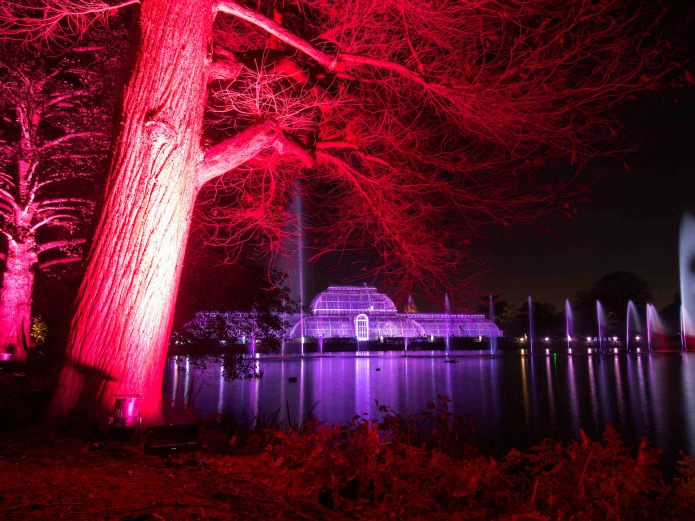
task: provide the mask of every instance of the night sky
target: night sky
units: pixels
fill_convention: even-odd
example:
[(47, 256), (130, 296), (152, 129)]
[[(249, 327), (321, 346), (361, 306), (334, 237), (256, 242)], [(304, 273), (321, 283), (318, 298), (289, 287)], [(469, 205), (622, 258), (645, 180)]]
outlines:
[(651, 100), (644, 111), (644, 118), (634, 118), (647, 129), (639, 152), (627, 155), (628, 173), (620, 161), (597, 160), (587, 170), (584, 177), (601, 176), (590, 192), (590, 202), (580, 206), (578, 216), (570, 220), (558, 216), (543, 223), (553, 234), (530, 228), (522, 238), (500, 241), (492, 255), (493, 271), (486, 276), (481, 285), (516, 307), (530, 295), (537, 301), (550, 302), (561, 308), (565, 298), (573, 299), (577, 291), (590, 288), (600, 277), (619, 270), (631, 271), (643, 277), (650, 284), (657, 308), (669, 305), (679, 290), (678, 263), (678, 240), (680, 221), (683, 211), (695, 211), (695, 98), (691, 90), (679, 90), (674, 96)]
[[(594, 160), (586, 166), (579, 178), (579, 183), (592, 184), (588, 202), (576, 206), (578, 214), (570, 220), (560, 214), (546, 219), (537, 226), (513, 231), (517, 235), (485, 243), (489, 271), (470, 292), (482, 294), (493, 293), (516, 309), (531, 295), (535, 301), (550, 302), (561, 310), (566, 297), (573, 301), (578, 290), (587, 290), (602, 277), (616, 271), (631, 271), (644, 278), (650, 286), (658, 309), (673, 302), (679, 290), (678, 259), (678, 239), (680, 220), (684, 211), (695, 211), (695, 98), (695, 37), (692, 0), (669, 0), (671, 10), (663, 24), (672, 36), (667, 39), (685, 65), (677, 67), (669, 81), (677, 83), (677, 87), (668, 87), (661, 93), (635, 99), (626, 108), (622, 119), (641, 145), (625, 157)], [(305, 302), (309, 304), (316, 294), (333, 284), (373, 283), (371, 275), (356, 277), (352, 264), (354, 260), (348, 252), (337, 266), (331, 261), (311, 266), (305, 265)], [(544, 178), (570, 175), (570, 165), (552, 165), (549, 172), (540, 172)], [(460, 311), (473, 310), (473, 301), (454, 295), (453, 300)], [(419, 301), (415, 303), (423, 309), (441, 309), (444, 303)], [(684, 81), (686, 70), (690, 70), (690, 80)], [(380, 290), (389, 291), (377, 282)]]
[(635, 272), (649, 283), (658, 309), (670, 304), (679, 291), (678, 242), (680, 221), (684, 211), (695, 212), (695, 29), (692, 0), (671, 0), (664, 25), (673, 36), (667, 40), (680, 54), (682, 64), (676, 74), (679, 87), (666, 90), (663, 94), (637, 100), (627, 108), (623, 119), (641, 136), (639, 148), (626, 156), (627, 172), (621, 160), (595, 160), (586, 170), (582, 178), (587, 182), (598, 176), (599, 181), (591, 187), (589, 202), (578, 207), (578, 216), (570, 220), (559, 217), (541, 223), (552, 233), (530, 228), (521, 238), (501, 241), (492, 248), (491, 259), (493, 270), (483, 279), (481, 286), (516, 307), (530, 295), (537, 301), (550, 302), (561, 308), (566, 297), (572, 301), (578, 290), (588, 289), (601, 277), (620, 270)]

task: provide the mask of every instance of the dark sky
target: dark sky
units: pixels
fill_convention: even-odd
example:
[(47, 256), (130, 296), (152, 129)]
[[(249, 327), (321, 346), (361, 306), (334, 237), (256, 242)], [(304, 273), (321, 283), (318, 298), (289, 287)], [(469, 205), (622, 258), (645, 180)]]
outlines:
[(654, 100), (644, 116), (633, 114), (635, 120), (647, 128), (640, 151), (628, 156), (629, 173), (619, 162), (599, 161), (587, 170), (587, 177), (600, 172), (600, 181), (592, 187), (589, 203), (579, 207), (579, 216), (570, 220), (558, 218), (543, 223), (555, 233), (555, 237), (533, 229), (520, 239), (502, 241), (493, 256), (494, 271), (485, 277), (482, 286), (516, 307), (530, 295), (536, 300), (550, 302), (560, 307), (568, 297), (571, 301), (578, 290), (590, 288), (600, 277), (619, 270), (631, 271), (641, 276), (650, 284), (657, 308), (672, 302), (679, 289), (678, 264), (678, 240), (680, 220), (684, 210), (695, 210), (695, 97), (692, 90), (678, 90), (674, 96)]
[[(481, 287), (500, 295), (514, 306), (520, 305), (530, 294), (536, 301), (548, 301), (561, 308), (566, 297), (572, 300), (578, 290), (590, 288), (600, 277), (619, 270), (631, 271), (641, 276), (649, 283), (658, 309), (671, 303), (679, 289), (678, 242), (680, 221), (684, 211), (695, 212), (695, 78), (695, 8), (691, 0), (667, 0), (669, 11), (664, 20), (665, 31), (675, 36), (667, 38), (681, 55), (679, 61), (686, 64), (678, 70), (681, 87), (665, 91), (663, 95), (636, 102), (624, 115), (643, 136), (640, 149), (627, 157), (629, 173), (622, 166), (622, 162), (598, 161), (587, 170), (588, 178), (598, 173), (601, 179), (592, 189), (589, 203), (579, 208), (579, 215), (572, 220), (556, 219), (544, 223), (556, 236), (530, 229), (523, 239), (502, 241), (492, 259), (494, 271), (485, 277)], [(686, 69), (690, 72), (689, 81), (683, 82)]]
[[(596, 160), (588, 166), (580, 178), (585, 182), (598, 179), (590, 189), (588, 203), (578, 206), (578, 215), (572, 219), (556, 216), (541, 223), (550, 233), (529, 226), (518, 239), (504, 239), (488, 244), (491, 271), (480, 281), (478, 290), (499, 295), (515, 309), (531, 295), (535, 301), (550, 302), (561, 310), (566, 297), (573, 301), (577, 291), (588, 289), (601, 277), (616, 271), (629, 271), (640, 275), (650, 286), (658, 309), (670, 304), (679, 290), (678, 240), (681, 215), (688, 209), (695, 213), (695, 85), (640, 103), (640, 114), (625, 114), (643, 134), (639, 150), (626, 156), (629, 172), (623, 167), (623, 160)], [(330, 284), (353, 283), (339, 268), (305, 267), (305, 289), (308, 302)], [(428, 302), (415, 302), (424, 309), (440, 309), (443, 304)]]

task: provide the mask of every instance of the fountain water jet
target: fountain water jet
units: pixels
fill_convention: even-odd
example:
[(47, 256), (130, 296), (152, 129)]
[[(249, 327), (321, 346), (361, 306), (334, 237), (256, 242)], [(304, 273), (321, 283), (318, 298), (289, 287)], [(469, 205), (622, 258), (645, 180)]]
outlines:
[(605, 314), (603, 310), (603, 306), (599, 300), (596, 301), (597, 322), (598, 336), (599, 348), (599, 352), (603, 352), (603, 332), (602, 325), (605, 325)]
[[(497, 337), (490, 336), (490, 353), (493, 357), (497, 352)], [(489, 320), (493, 322), (495, 317), (493, 298), (491, 294), (489, 297)]]
[[(637, 310), (636, 306), (632, 300), (629, 300), (627, 305), (626, 324), (626, 348), (629, 353), (630, 347), (630, 342), (631, 334), (634, 334), (634, 331), (641, 331), (641, 324)], [(631, 331), (631, 325), (634, 328)]]
[(446, 317), (446, 328), (445, 351), (445, 360), (449, 361), (450, 357), (450, 323), (451, 309), (450, 302), (447, 292), (444, 295), (444, 305)]
[(571, 354), (571, 344), (572, 332), (573, 320), (571, 306), (569, 299), (566, 299), (565, 304), (565, 312), (566, 330), (566, 334), (567, 346), (568, 354)]
[(652, 348), (652, 333), (653, 323), (652, 316), (654, 307), (650, 304), (647, 304), (646, 309), (647, 333), (647, 347), (650, 352)]
[(655, 307), (651, 304), (647, 304), (646, 310), (647, 318), (647, 337), (648, 349), (650, 352), (653, 348), (654, 340), (654, 336), (655, 332), (663, 332), (663, 325), (661, 324), (661, 320)]
[(681, 303), (680, 310), (680, 331), (681, 347), (682, 351), (687, 351), (687, 336), (686, 331), (685, 314), (685, 310), (683, 305)]
[(528, 306), (529, 328), (529, 344), (530, 354), (532, 355), (534, 354), (533, 327), (533, 303), (532, 298), (529, 294), (528, 299)]
[[(292, 253), (283, 268), (288, 275), (292, 291), (293, 298), (298, 299), (300, 306), (299, 310), (300, 326), (300, 353), (303, 358), (304, 354), (305, 335), (304, 312), (305, 297), (304, 264), (304, 224), (302, 192), (302, 187), (299, 179), (295, 179), (294, 186), (294, 194), (289, 208), (289, 212), (294, 218), (288, 226), (288, 237), (292, 237), (287, 247)], [(284, 357), (285, 350), (283, 345), (282, 352)]]
[(695, 337), (695, 215), (689, 213), (685, 213), (682, 218), (679, 236), (679, 255), (680, 289), (682, 306), (681, 330), (683, 350), (687, 350), (688, 344), (688, 339)]
[[(417, 311), (416, 309), (413, 297), (410, 294), (408, 297), (405, 313), (409, 314)], [(407, 329), (404, 333), (404, 356), (407, 357), (408, 355), (408, 334)]]

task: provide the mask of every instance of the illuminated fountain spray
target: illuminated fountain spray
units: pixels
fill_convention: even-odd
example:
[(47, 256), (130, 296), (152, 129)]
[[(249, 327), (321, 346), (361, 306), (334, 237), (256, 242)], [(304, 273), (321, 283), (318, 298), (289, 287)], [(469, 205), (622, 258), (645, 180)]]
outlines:
[(533, 355), (534, 353), (534, 342), (533, 337), (534, 332), (533, 329), (533, 303), (532, 298), (529, 294), (528, 299), (528, 306), (529, 328), (529, 344), (530, 354)]
[(685, 309), (681, 303), (680, 310), (680, 327), (681, 349), (686, 352), (688, 347), (687, 341), (687, 337), (686, 330), (687, 332)]
[(647, 332), (647, 340), (648, 350), (651, 351), (653, 344), (653, 336), (656, 329), (659, 329), (659, 318), (655, 307), (651, 304), (647, 304), (646, 308)]
[(596, 304), (597, 322), (598, 336), (599, 348), (599, 352), (603, 352), (603, 331), (602, 327), (604, 324), (604, 315), (603, 308), (601, 302), (597, 299)]
[(290, 265), (290, 279), (293, 286), (297, 283), (298, 290), (295, 294), (299, 297), (300, 307), (300, 351), (302, 358), (304, 355), (305, 333), (304, 314), (304, 305), (305, 301), (304, 296), (304, 240), (303, 233), (304, 229), (303, 214), (303, 206), (301, 184), (299, 179), (295, 179), (294, 188), (294, 195), (290, 210), (294, 216), (296, 244), (296, 253), (294, 257), (295, 262)]
[(680, 289), (682, 305), (681, 314), (681, 330), (682, 346), (686, 351), (688, 347), (688, 338), (695, 336), (695, 216), (686, 212), (683, 216), (681, 223), (679, 239), (679, 258), (680, 280)]
[(450, 328), (451, 308), (450, 301), (447, 293), (445, 293), (444, 298), (444, 304), (446, 320), (446, 329), (445, 352), (445, 359), (449, 361), (450, 347)]
[[(285, 233), (287, 241), (284, 247), (290, 254), (286, 257), (278, 260), (277, 268), (288, 276), (292, 299), (299, 301), (299, 332), (293, 328), (295, 339), (298, 332), (300, 336), (300, 354), (304, 357), (304, 347), (306, 340), (304, 318), (305, 290), (304, 264), (305, 260), (304, 241), (304, 208), (302, 196), (302, 185), (300, 179), (295, 179), (293, 187), (293, 194), (291, 202), (287, 209), (292, 218), (288, 218)], [(283, 337), (281, 343), (281, 355), (286, 356), (287, 339)]]
[[(416, 310), (415, 304), (412, 295), (409, 295), (408, 297), (406, 309), (405, 310), (406, 314), (414, 313)], [(407, 327), (404, 333), (404, 356), (408, 356), (408, 332)]]
[[(490, 335), (490, 352), (492, 356), (496, 355), (497, 351), (497, 337)], [(489, 320), (494, 323), (495, 316), (493, 298), (491, 294), (489, 297)]]
[(633, 301), (629, 300), (627, 305), (626, 328), (626, 348), (629, 353), (630, 347), (630, 343), (631, 335), (635, 335), (635, 340), (638, 340), (640, 338), (635, 333), (641, 331), (641, 325), (638, 313), (635, 305)]
[(566, 299), (565, 304), (566, 333), (567, 349), (568, 354), (572, 354), (571, 347), (571, 343), (573, 328), (573, 319), (571, 307), (569, 299)]

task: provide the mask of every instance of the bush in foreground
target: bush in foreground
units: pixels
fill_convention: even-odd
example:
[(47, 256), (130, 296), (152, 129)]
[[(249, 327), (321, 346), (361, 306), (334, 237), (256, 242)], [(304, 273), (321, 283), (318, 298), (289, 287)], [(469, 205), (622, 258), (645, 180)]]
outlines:
[[(672, 480), (665, 482), (659, 463), (660, 452), (643, 441), (635, 448), (629, 448), (609, 426), (602, 440), (592, 441), (581, 432), (581, 439), (568, 443), (546, 440), (526, 452), (513, 450), (500, 459), (482, 455), (471, 441), (471, 431), (465, 419), (447, 412), (447, 397), (440, 397), (440, 404), (430, 403), (426, 411), (406, 416), (399, 415), (384, 406), (379, 406), (380, 420), (357, 417), (347, 425), (331, 426), (309, 419), (301, 424), (257, 422), (256, 429), (238, 431), (230, 441), (235, 456), (254, 454), (277, 492), (297, 500), (314, 501), (329, 509), (360, 518), (443, 519), (630, 519), (689, 519), (695, 503), (695, 496), (692, 461), (684, 459), (679, 465)], [(236, 456), (214, 459), (218, 470), (234, 467)]]

